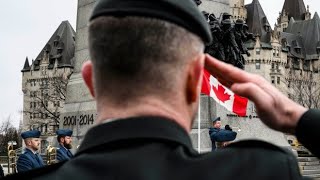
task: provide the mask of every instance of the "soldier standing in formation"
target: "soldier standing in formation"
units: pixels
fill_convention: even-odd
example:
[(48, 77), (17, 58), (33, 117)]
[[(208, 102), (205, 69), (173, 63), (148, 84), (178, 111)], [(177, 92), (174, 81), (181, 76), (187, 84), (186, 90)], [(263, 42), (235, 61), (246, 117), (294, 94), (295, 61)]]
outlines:
[(17, 171), (20, 172), (27, 171), (33, 169), (42, 167), (45, 165), (42, 158), (37, 151), (38, 151), (40, 146), (40, 142), (39, 138), (41, 133), (37, 130), (33, 130), (31, 131), (27, 131), (22, 133), (21, 136), (24, 140), (26, 146), (25, 151), (24, 153), (20, 155), (17, 161)]
[(68, 160), (72, 158), (73, 156), (73, 155), (70, 151), (70, 150), (72, 147), (72, 138), (71, 138), (73, 131), (68, 129), (61, 129), (56, 131), (57, 136), (57, 140), (59, 144), (58, 148), (57, 149), (57, 159), (59, 162)]

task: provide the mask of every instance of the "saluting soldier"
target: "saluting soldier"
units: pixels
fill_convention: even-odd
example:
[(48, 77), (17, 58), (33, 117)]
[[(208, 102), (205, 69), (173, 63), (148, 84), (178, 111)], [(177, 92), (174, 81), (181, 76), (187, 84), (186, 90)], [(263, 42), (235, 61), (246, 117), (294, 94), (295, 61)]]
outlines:
[(37, 151), (39, 150), (40, 145), (40, 141), (39, 139), (41, 132), (37, 130), (33, 130), (31, 131), (27, 131), (22, 133), (21, 136), (24, 140), (24, 142), (26, 146), (24, 153), (20, 155), (17, 161), (17, 171), (20, 172), (27, 171), (33, 169), (42, 167), (45, 165), (42, 158)]
[(73, 131), (69, 129), (60, 129), (56, 131), (57, 136), (57, 140), (59, 144), (59, 145), (57, 149), (57, 159), (59, 162), (68, 160), (73, 157), (73, 155), (70, 150), (72, 147), (72, 138), (71, 138)]
[(221, 129), (221, 121), (220, 117), (218, 117), (212, 120), (212, 126), (209, 130), (209, 133), (212, 144), (212, 151), (214, 151), (218, 148), (224, 147), (224, 146), (228, 144), (228, 142), (232, 141), (236, 138), (237, 134), (236, 132), (232, 131), (230, 127), (228, 125), (229, 129), (230, 130), (225, 129)]

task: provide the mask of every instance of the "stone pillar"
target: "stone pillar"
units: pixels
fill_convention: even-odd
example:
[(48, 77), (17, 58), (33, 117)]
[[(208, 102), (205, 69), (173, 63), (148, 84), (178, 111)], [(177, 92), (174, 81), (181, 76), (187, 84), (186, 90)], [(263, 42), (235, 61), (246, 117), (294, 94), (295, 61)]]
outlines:
[(88, 27), (89, 17), (94, 6), (95, 0), (78, 0), (77, 24), (76, 31), (76, 39), (75, 56), (74, 71), (69, 81), (67, 88), (67, 95), (65, 104), (60, 117), (60, 128), (68, 128), (73, 130), (73, 137), (74, 145), (76, 146), (82, 141), (83, 137), (89, 128), (94, 124), (96, 117), (96, 107), (95, 103), (85, 85), (81, 76), (81, 69), (83, 62), (84, 62), (90, 59), (88, 48)]
[[(213, 99), (210, 97), (205, 95), (201, 95), (200, 110), (200, 151), (202, 152), (206, 152), (211, 151), (211, 141), (209, 135), (209, 128), (211, 125), (211, 120), (216, 117), (217, 117), (216, 106), (217, 106)], [(198, 126), (199, 114), (198, 114), (193, 124), (192, 129), (190, 135), (192, 142), (193, 146), (197, 151), (198, 149)]]

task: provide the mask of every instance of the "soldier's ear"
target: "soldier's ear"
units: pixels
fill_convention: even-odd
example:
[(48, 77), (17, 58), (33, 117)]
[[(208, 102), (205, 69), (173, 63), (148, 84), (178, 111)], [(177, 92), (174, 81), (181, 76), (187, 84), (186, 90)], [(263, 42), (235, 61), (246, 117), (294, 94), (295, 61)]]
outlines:
[(202, 80), (204, 64), (205, 55), (203, 54), (196, 56), (196, 59), (191, 62), (188, 70), (187, 89), (187, 102), (191, 104), (197, 102), (198, 100), (201, 89)]
[(93, 78), (93, 66), (91, 61), (87, 61), (83, 64), (82, 69), (82, 76), (84, 81), (92, 96), (93, 97), (95, 97), (94, 89)]

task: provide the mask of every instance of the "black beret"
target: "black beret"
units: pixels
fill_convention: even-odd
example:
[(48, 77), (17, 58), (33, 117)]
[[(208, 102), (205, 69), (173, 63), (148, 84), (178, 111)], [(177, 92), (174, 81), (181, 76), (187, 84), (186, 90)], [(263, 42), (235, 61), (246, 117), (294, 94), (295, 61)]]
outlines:
[(214, 119), (213, 118), (212, 123), (217, 121), (221, 121), (220, 117), (218, 117)]
[(39, 138), (41, 134), (41, 132), (37, 130), (30, 130), (32, 131), (28, 131), (21, 133), (21, 137), (24, 139), (29, 138)]
[(209, 44), (211, 42), (212, 38), (210, 30), (208, 24), (203, 15), (199, 10), (194, 0), (99, 0), (94, 8), (90, 18), (90, 21), (98, 17), (103, 16), (113, 16), (117, 17), (132, 16), (140, 16), (147, 17), (156, 18), (170, 22), (178, 25), (183, 27), (193, 33), (199, 36), (204, 42)]
[(72, 136), (73, 131), (69, 129), (60, 129), (56, 131), (56, 134), (59, 136)]

